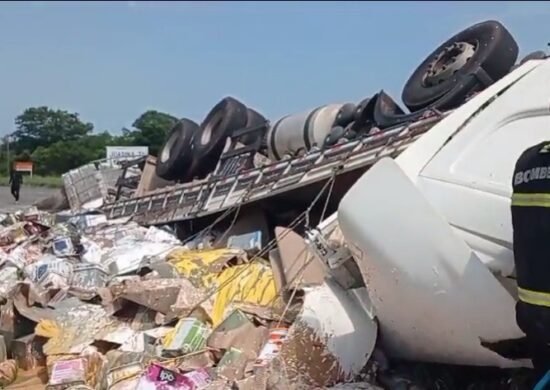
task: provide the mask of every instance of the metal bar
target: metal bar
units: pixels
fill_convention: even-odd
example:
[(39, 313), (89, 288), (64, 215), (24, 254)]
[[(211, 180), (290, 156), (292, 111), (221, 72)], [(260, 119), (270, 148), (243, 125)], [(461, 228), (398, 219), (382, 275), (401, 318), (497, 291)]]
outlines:
[[(273, 188), (279, 182), (285, 182), (285, 174), (307, 156), (297, 157), (284, 162), (278, 161), (264, 167), (247, 171), (246, 175), (252, 174), (257, 176), (254, 185), (249, 185), (247, 190), (242, 194), (242, 202), (249, 202), (280, 193), (292, 188), (298, 188), (329, 177), (332, 173), (332, 165), (339, 161), (343, 172), (365, 166), (373, 165), (381, 157), (394, 154), (410, 145), (421, 134), (425, 132), (450, 112), (442, 113), (436, 112), (434, 116), (404, 126), (400, 125), (359, 141), (352, 141), (335, 147), (344, 148), (350, 144), (357, 144), (337, 159), (331, 159), (329, 155), (334, 154), (334, 148), (322, 150), (317, 160), (320, 163), (327, 157), (328, 162), (325, 173), (321, 164), (313, 164), (314, 175), (308, 175), (310, 170), (306, 170), (298, 181), (278, 188)], [(218, 212), (233, 205), (234, 201), (225, 203), (231, 198), (234, 191), (242, 191), (238, 185), (240, 173), (221, 177), (210, 176), (207, 180), (193, 185), (185, 184), (168, 188), (162, 193), (166, 196), (182, 188), (182, 194), (177, 204), (168, 206), (175, 210), (171, 213), (166, 210), (163, 216), (158, 218), (156, 223), (165, 223), (180, 214), (177, 210), (185, 198), (185, 194), (199, 190), (195, 204), (183, 215), (178, 217), (178, 221), (192, 218), (199, 213), (204, 214)], [(217, 183), (227, 180), (235, 175), (235, 183), (227, 194), (217, 208), (210, 210), (207, 205), (213, 194)], [(374, 154), (363, 161), (358, 157), (364, 154), (367, 156), (372, 153)], [(115, 201), (104, 208), (111, 209), (117, 205)], [(277, 177), (268, 177), (277, 170)], [(167, 207), (166, 199), (163, 206)], [(136, 204), (136, 210), (140, 207)]]

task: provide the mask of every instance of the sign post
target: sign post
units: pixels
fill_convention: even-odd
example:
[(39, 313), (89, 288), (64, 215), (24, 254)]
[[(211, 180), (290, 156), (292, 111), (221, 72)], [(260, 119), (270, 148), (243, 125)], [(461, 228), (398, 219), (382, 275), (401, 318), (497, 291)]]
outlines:
[(9, 153), (10, 155), (9, 147), (10, 141), (10, 137), (8, 134), (6, 137), (7, 152), (7, 156), (6, 160), (7, 164), (7, 174), (10, 175), (11, 175), (10, 164), (10, 158)]

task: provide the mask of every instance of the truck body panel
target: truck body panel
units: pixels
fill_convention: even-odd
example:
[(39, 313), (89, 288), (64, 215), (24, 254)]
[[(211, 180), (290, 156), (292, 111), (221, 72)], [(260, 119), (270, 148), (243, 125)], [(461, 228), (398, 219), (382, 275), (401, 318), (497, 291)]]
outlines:
[(339, 224), (364, 279), (381, 328), (384, 348), (394, 357), (443, 363), (506, 367), (513, 367), (526, 363), (510, 361), (481, 346), (480, 340), (516, 339), (523, 335), (515, 321), (515, 300), (497, 280), (464, 241), (456, 235), (448, 224), (429, 203), (392, 159), (384, 159), (378, 163), (361, 178), (342, 200), (338, 213)]
[(480, 341), (508, 340), (524, 336), (515, 323), (515, 289), (510, 201), (513, 169), (517, 158), (528, 147), (550, 137), (550, 59), (528, 62), (477, 95), (437, 124), (394, 160), (384, 159), (376, 164), (359, 179), (343, 198), (338, 209), (338, 222), (346, 242), (358, 265), (376, 310), (384, 342), (395, 356), (435, 362), (510, 367), (530, 364), (524, 361), (510, 361), (481, 346)]

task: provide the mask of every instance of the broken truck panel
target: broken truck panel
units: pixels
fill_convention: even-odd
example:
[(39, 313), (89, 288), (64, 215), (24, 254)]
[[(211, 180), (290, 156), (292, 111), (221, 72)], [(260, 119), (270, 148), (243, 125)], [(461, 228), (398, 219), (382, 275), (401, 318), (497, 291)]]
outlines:
[(384, 159), (363, 176), (342, 200), (338, 213), (340, 226), (364, 278), (381, 327), (384, 344), (391, 355), (403, 358), (443, 363), (508, 367), (523, 366), (526, 362), (508, 360), (481, 346), (480, 340), (514, 339), (523, 336), (515, 321), (515, 300), (498, 281), (465, 243), (453, 231), (391, 159)]
[(323, 226), (318, 229), (312, 229), (306, 232), (306, 242), (310, 251), (314, 254), (318, 263), (325, 268), (327, 273), (345, 289), (352, 290), (364, 287), (364, 283), (356, 264), (352, 257), (351, 253), (345, 245), (339, 228), (329, 227), (327, 229)]
[[(282, 268), (284, 275), (284, 280), (288, 283), (287, 288), (298, 288), (309, 285), (318, 285), (323, 283), (326, 273), (323, 265), (313, 259), (313, 255), (310, 253), (303, 237), (290, 229), (281, 227), (276, 227), (275, 232), (280, 260), (282, 264), (276, 268)], [(277, 257), (272, 260), (276, 261)]]
[(363, 369), (374, 349), (377, 336), (377, 324), (343, 288), (333, 281), (327, 280), (323, 285), (306, 290), (302, 311), (291, 328), (278, 356), (273, 359), (274, 367), (281, 365), (284, 369), (271, 374), (272, 378), (282, 374), (285, 378), (271, 379), (281, 384), (282, 388), (297, 388), (295, 386), (329, 386), (338, 382), (352, 379)]

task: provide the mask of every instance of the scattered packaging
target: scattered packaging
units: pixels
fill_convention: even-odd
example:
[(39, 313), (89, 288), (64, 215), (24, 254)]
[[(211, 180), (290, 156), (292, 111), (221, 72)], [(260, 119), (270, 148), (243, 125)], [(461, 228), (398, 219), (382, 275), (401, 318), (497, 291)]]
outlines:
[[(109, 389), (117, 384), (131, 380), (135, 382), (139, 381), (139, 378), (143, 372), (143, 353), (121, 352), (117, 350), (114, 350), (107, 353), (108, 365), (106, 377), (106, 384)], [(136, 388), (135, 386), (132, 390)]]
[(142, 376), (139, 382), (137, 389), (142, 390), (197, 390), (206, 386), (211, 382), (211, 378), (207, 371), (203, 369), (196, 370), (185, 374), (181, 374), (176, 371), (166, 368), (158, 364), (153, 363), (149, 367), (145, 375)]
[(78, 358), (76, 359), (56, 361), (53, 365), (49, 381), (46, 390), (64, 390), (76, 385), (84, 385), (86, 382), (86, 363), (84, 358)]
[(99, 288), (105, 287), (109, 276), (108, 272), (100, 265), (96, 264), (83, 264), (74, 265), (71, 279), (70, 280), (70, 289), (86, 295), (89, 297), (94, 296)]
[(55, 255), (60, 257), (65, 256), (73, 256), (75, 253), (75, 249), (71, 240), (69, 237), (58, 237), (53, 240), (52, 247), (53, 252)]
[(259, 252), (262, 248), (262, 236), (261, 231), (256, 231), (240, 235), (230, 236), (228, 239), (227, 247), (231, 248), (238, 248), (244, 250), (248, 252)]
[[(143, 227), (133, 222), (107, 220), (104, 215), (91, 214), (60, 218), (32, 209), (24, 213), (0, 215), (0, 372), (0, 387), (10, 390), (224, 390), (230, 387), (251, 390), (296, 388), (288, 380), (307, 375), (316, 386), (330, 386), (345, 377), (339, 360), (344, 353), (349, 367), (358, 366), (356, 356), (338, 346), (336, 357), (327, 347), (326, 335), (302, 337), (294, 320), (306, 305), (307, 288), (298, 291), (298, 297), (289, 303), (281, 293), (294, 287), (322, 283), (325, 273), (313, 265), (307, 268), (296, 283), (291, 283), (309, 257), (305, 254), (296, 262), (296, 256), (304, 246), (303, 239), (292, 232), (285, 239), (278, 233), (278, 257), (271, 259), (271, 265), (252, 256), (262, 249), (262, 235), (260, 231), (229, 237), (227, 248), (192, 250), (185, 246), (165, 227)], [(309, 310), (307, 315), (323, 329), (328, 320), (319, 312)], [(323, 310), (325, 297), (315, 300)], [(361, 353), (361, 363), (369, 359)]]
[(4, 338), (1, 334), (0, 337), (0, 363), (6, 360), (7, 358), (7, 350)]
[(231, 347), (223, 356), (217, 366), (216, 372), (218, 376), (228, 380), (232, 380), (233, 381), (243, 379), (245, 374), (245, 368), (248, 360), (245, 354), (241, 350)]
[(13, 290), (17, 283), (19, 278), (18, 274), (18, 270), (16, 267), (5, 265), (0, 270), (0, 298), (6, 298), (12, 290)]
[(4, 388), (9, 385), (15, 381), (17, 377), (18, 371), (17, 363), (13, 360), (6, 360), (0, 363), (0, 389)]
[(12, 355), (20, 369), (25, 370), (30, 370), (35, 369), (40, 366), (45, 366), (46, 362), (46, 358), (43, 352), (43, 346), (46, 340), (35, 335), (35, 333), (15, 340), (12, 343), (11, 349)]
[(271, 329), (269, 333), (269, 338), (267, 342), (262, 349), (255, 363), (255, 367), (263, 367), (267, 366), (272, 359), (278, 355), (283, 344), (287, 337), (288, 333), (288, 328), (281, 327)]
[(84, 231), (89, 228), (94, 227), (107, 222), (106, 216), (102, 214), (90, 214), (86, 215), (81, 215), (69, 218), (68, 222), (74, 225), (79, 229)]
[(266, 327), (254, 325), (247, 315), (238, 309), (232, 312), (224, 319), (222, 323), (213, 330), (207, 341), (208, 347), (220, 350), (228, 350), (233, 347), (242, 350), (245, 355), (253, 359), (257, 357), (258, 353), (264, 344), (269, 332)]
[(207, 337), (210, 332), (209, 328), (196, 318), (181, 318), (178, 322), (174, 330), (165, 337), (163, 344), (163, 354), (170, 356), (177, 355), (181, 355), (199, 350), (205, 347)]

